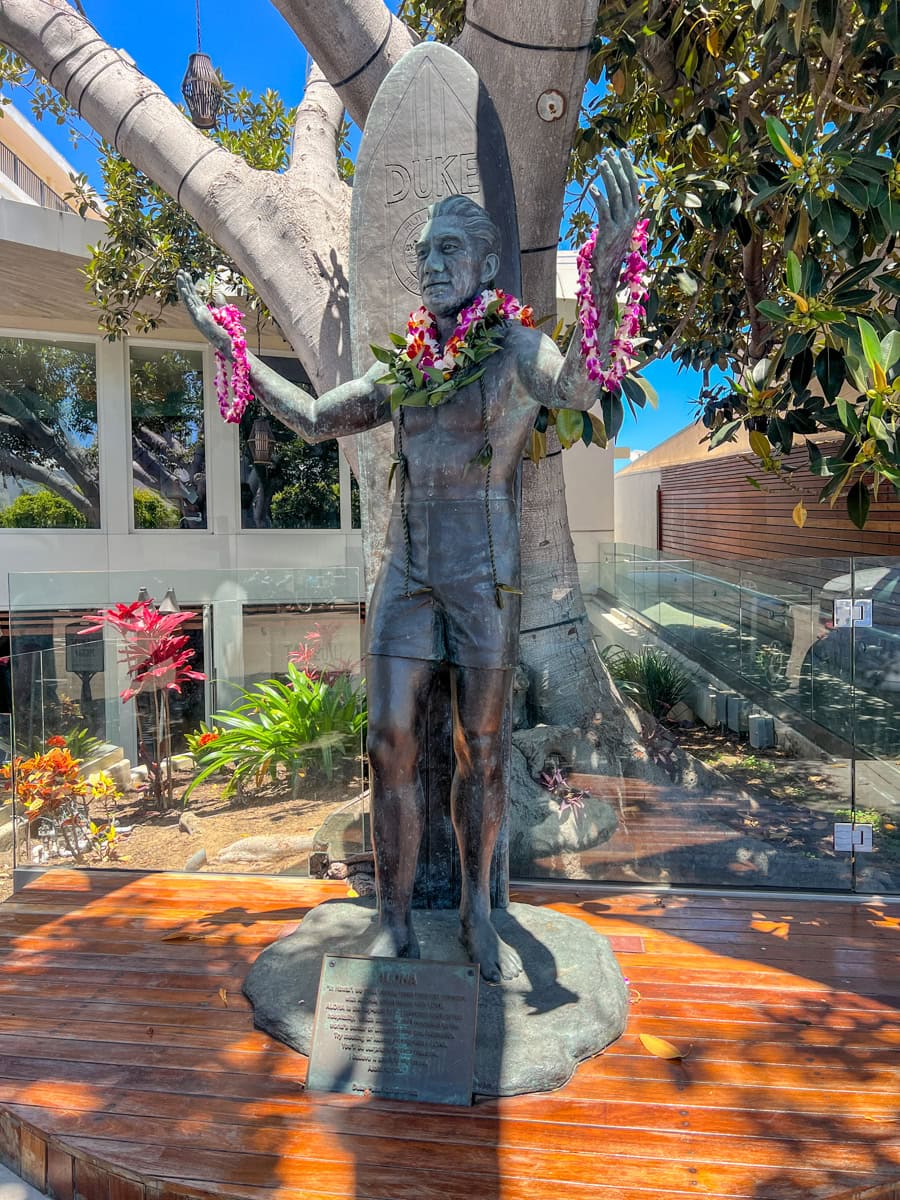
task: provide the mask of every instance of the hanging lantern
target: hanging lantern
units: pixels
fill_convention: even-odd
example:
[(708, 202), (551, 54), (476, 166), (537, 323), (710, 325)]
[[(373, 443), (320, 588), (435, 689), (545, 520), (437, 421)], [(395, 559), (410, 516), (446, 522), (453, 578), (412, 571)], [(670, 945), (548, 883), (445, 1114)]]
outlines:
[(196, 0), (197, 42), (197, 52), (190, 55), (187, 70), (182, 83), (182, 92), (195, 127), (206, 130), (215, 128), (223, 100), (223, 91), (210, 57), (202, 51), (201, 40), (199, 0)]
[(254, 421), (248, 440), (248, 444), (254, 464), (259, 465), (268, 465), (272, 463), (275, 441), (271, 427), (266, 417), (261, 417)]

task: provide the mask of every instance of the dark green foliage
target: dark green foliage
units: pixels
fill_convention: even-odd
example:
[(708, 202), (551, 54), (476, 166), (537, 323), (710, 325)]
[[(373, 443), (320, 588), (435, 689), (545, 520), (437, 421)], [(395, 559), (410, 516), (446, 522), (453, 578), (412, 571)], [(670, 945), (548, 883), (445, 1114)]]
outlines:
[(653, 647), (644, 647), (635, 653), (618, 646), (606, 646), (601, 656), (605, 666), (622, 691), (658, 720), (664, 718), (671, 708), (685, 697), (690, 687), (691, 677), (667, 652)]

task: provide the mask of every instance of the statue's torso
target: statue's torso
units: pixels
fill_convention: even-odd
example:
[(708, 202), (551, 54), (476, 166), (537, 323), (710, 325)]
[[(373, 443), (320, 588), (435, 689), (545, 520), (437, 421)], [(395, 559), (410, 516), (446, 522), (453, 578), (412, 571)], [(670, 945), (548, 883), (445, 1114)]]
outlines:
[[(382, 565), (371, 604), (369, 652), (451, 661), (460, 665), (509, 668), (515, 665), (520, 598), (511, 591), (496, 592), (498, 585), (517, 589), (520, 579), (518, 511), (520, 467), (539, 406), (522, 381), (519, 362), (525, 330), (509, 330), (505, 346), (486, 361), (483, 382), (470, 383), (437, 408), (407, 407), (393, 416), (398, 450), (403, 459), (395, 475), (393, 506)], [(489, 470), (476, 461), (488, 440), (492, 450)], [(526, 349), (534, 342), (531, 336), (523, 341)]]

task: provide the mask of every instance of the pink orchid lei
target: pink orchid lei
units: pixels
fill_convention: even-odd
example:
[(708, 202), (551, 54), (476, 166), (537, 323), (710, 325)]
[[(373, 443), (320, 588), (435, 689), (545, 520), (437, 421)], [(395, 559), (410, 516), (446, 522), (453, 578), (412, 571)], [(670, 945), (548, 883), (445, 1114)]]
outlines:
[(508, 321), (517, 321), (528, 328), (534, 325), (533, 310), (499, 288), (484, 291), (459, 313), (454, 330), (441, 351), (436, 319), (426, 307), (422, 306), (409, 315), (405, 336), (391, 333), (392, 349), (371, 348), (388, 369), (380, 381), (393, 385), (391, 396), (392, 405), (435, 406), (444, 402), (457, 390), (480, 376), (483, 370), (479, 365), (483, 359), (500, 348), (503, 328)]
[(249, 380), (250, 371), (242, 313), (234, 305), (208, 306), (214, 322), (224, 329), (231, 339), (232, 357), (229, 382), (228, 360), (221, 350), (215, 349), (216, 365), (215, 387), (222, 418), (229, 423), (239, 423), (248, 403), (254, 399)]
[(473, 326), (487, 317), (489, 306), (493, 306), (493, 313), (503, 320), (517, 320), (529, 328), (534, 325), (533, 311), (530, 306), (522, 306), (517, 299), (499, 289), (484, 290), (469, 306), (460, 311), (454, 331), (441, 354), (435, 317), (428, 309), (422, 306), (410, 315), (407, 324), (405, 355), (422, 369), (432, 367), (445, 373), (455, 371)]
[(602, 321), (595, 304), (591, 283), (593, 255), (598, 232), (596, 228), (578, 251), (577, 260), (578, 280), (576, 290), (578, 313), (582, 328), (581, 349), (588, 377), (607, 391), (618, 391), (634, 354), (634, 339), (639, 335), (641, 320), (646, 314), (644, 303), (647, 297), (647, 231), (650, 220), (644, 219), (637, 223), (632, 234), (628, 253), (623, 264), (621, 282), (627, 293), (621, 318), (612, 339), (609, 366), (604, 370), (598, 356), (598, 335)]

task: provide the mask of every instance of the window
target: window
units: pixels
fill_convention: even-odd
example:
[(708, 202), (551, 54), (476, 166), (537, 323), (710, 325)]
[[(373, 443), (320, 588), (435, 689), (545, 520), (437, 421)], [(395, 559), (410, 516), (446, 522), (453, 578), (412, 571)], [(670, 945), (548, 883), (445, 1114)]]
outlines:
[(129, 353), (133, 474), (134, 522), (135, 529), (205, 529), (207, 525), (203, 385), (203, 357), (201, 351), (129, 346)]
[(0, 340), (0, 527), (37, 528), (100, 528), (100, 507), (95, 354), (93, 345), (2, 336)]
[[(339, 449), (335, 440), (310, 446), (279, 421), (268, 415), (259, 402), (252, 402), (244, 413), (239, 430), (240, 460), (241, 523), (243, 529), (340, 529)], [(312, 392), (312, 387), (300, 364), (293, 358), (263, 356), (263, 361), (289, 381)]]

